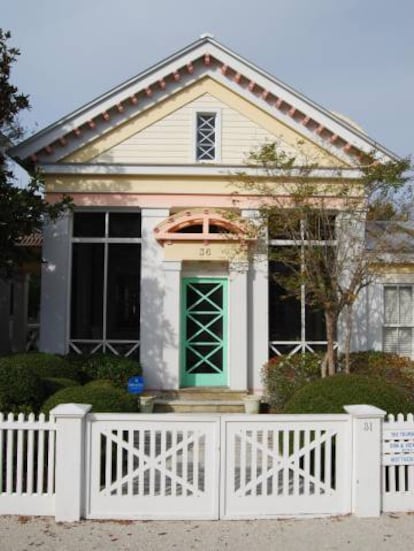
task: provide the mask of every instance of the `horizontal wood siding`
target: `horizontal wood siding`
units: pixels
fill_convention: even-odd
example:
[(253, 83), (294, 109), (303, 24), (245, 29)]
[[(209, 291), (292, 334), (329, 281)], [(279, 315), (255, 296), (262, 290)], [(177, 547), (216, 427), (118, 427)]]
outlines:
[(221, 160), (222, 164), (241, 164), (248, 153), (256, 146), (267, 140), (274, 140), (275, 136), (260, 127), (237, 111), (232, 109), (225, 104), (209, 94), (205, 94), (201, 97), (149, 127), (136, 134), (124, 142), (96, 158), (97, 162), (120, 163), (140, 163), (185, 164), (194, 162), (194, 111), (220, 110), (221, 120), (222, 145)]

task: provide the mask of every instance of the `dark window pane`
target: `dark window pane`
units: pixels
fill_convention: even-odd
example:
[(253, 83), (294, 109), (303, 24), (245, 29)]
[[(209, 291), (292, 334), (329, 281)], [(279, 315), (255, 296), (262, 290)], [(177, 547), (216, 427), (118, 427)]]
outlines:
[(176, 233), (202, 233), (203, 229), (201, 224), (193, 224), (195, 225), (190, 225), (182, 227), (183, 228), (178, 229)]
[(140, 213), (109, 213), (109, 237), (126, 237), (140, 237), (141, 233), (141, 220)]
[(108, 277), (107, 300), (107, 339), (135, 340), (139, 338), (139, 296), (140, 274), (140, 246), (132, 244), (114, 244), (108, 246)]
[(73, 232), (74, 237), (105, 237), (105, 213), (78, 212), (74, 213)]
[(323, 310), (317, 309), (315, 307), (311, 307), (307, 305), (305, 313), (306, 340), (311, 341), (326, 341), (325, 318)]
[(279, 263), (270, 261), (269, 264), (269, 341), (296, 341), (301, 340), (301, 310), (300, 301), (294, 297), (290, 297), (280, 283), (284, 273), (286, 272), (286, 268)]
[(336, 218), (334, 214), (329, 214), (322, 212), (314, 212), (307, 215), (305, 227), (305, 239), (310, 240), (335, 240), (335, 224)]
[(71, 337), (74, 339), (101, 339), (103, 335), (103, 290), (104, 268), (104, 245), (96, 243), (79, 243), (73, 245), (72, 270), (71, 318)]

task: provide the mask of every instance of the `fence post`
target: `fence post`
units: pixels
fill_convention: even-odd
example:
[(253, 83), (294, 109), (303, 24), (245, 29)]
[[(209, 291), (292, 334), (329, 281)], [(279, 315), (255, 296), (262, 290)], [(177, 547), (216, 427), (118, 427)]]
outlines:
[(55, 486), (55, 519), (59, 522), (73, 522), (81, 519), (84, 501), (85, 459), (85, 419), (92, 406), (88, 404), (74, 404), (62, 404), (49, 411), (56, 421), (56, 455)]
[(352, 416), (352, 512), (358, 517), (378, 517), (381, 512), (381, 464), (382, 442), (382, 422), (386, 412), (376, 407), (367, 405), (349, 405), (344, 407), (345, 411)]

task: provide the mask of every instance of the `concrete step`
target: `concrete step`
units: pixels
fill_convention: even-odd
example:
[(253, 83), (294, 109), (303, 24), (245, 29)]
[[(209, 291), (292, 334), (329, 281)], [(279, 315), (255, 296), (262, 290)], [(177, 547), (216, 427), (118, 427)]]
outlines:
[(201, 388), (187, 388), (170, 391), (163, 391), (157, 394), (157, 398), (164, 400), (195, 401), (242, 401), (246, 395), (246, 391), (236, 391), (220, 387), (214, 388), (215, 387)]
[(157, 413), (173, 412), (180, 413), (244, 413), (244, 402), (241, 400), (216, 400), (202, 399), (194, 400), (186, 398), (187, 399), (170, 399), (156, 398), (154, 402), (154, 412)]

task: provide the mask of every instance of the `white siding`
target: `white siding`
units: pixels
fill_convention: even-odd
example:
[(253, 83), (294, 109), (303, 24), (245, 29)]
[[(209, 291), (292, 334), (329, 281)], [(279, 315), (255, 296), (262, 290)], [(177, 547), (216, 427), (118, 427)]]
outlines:
[(205, 94), (196, 100), (177, 110), (163, 119), (134, 135), (127, 140), (94, 159), (99, 162), (132, 163), (145, 163), (180, 164), (191, 163), (195, 162), (194, 147), (194, 112), (199, 111), (218, 110), (221, 115), (221, 163), (226, 164), (242, 164), (247, 153), (267, 140), (275, 140), (276, 137), (260, 127), (246, 117), (209, 94)]

